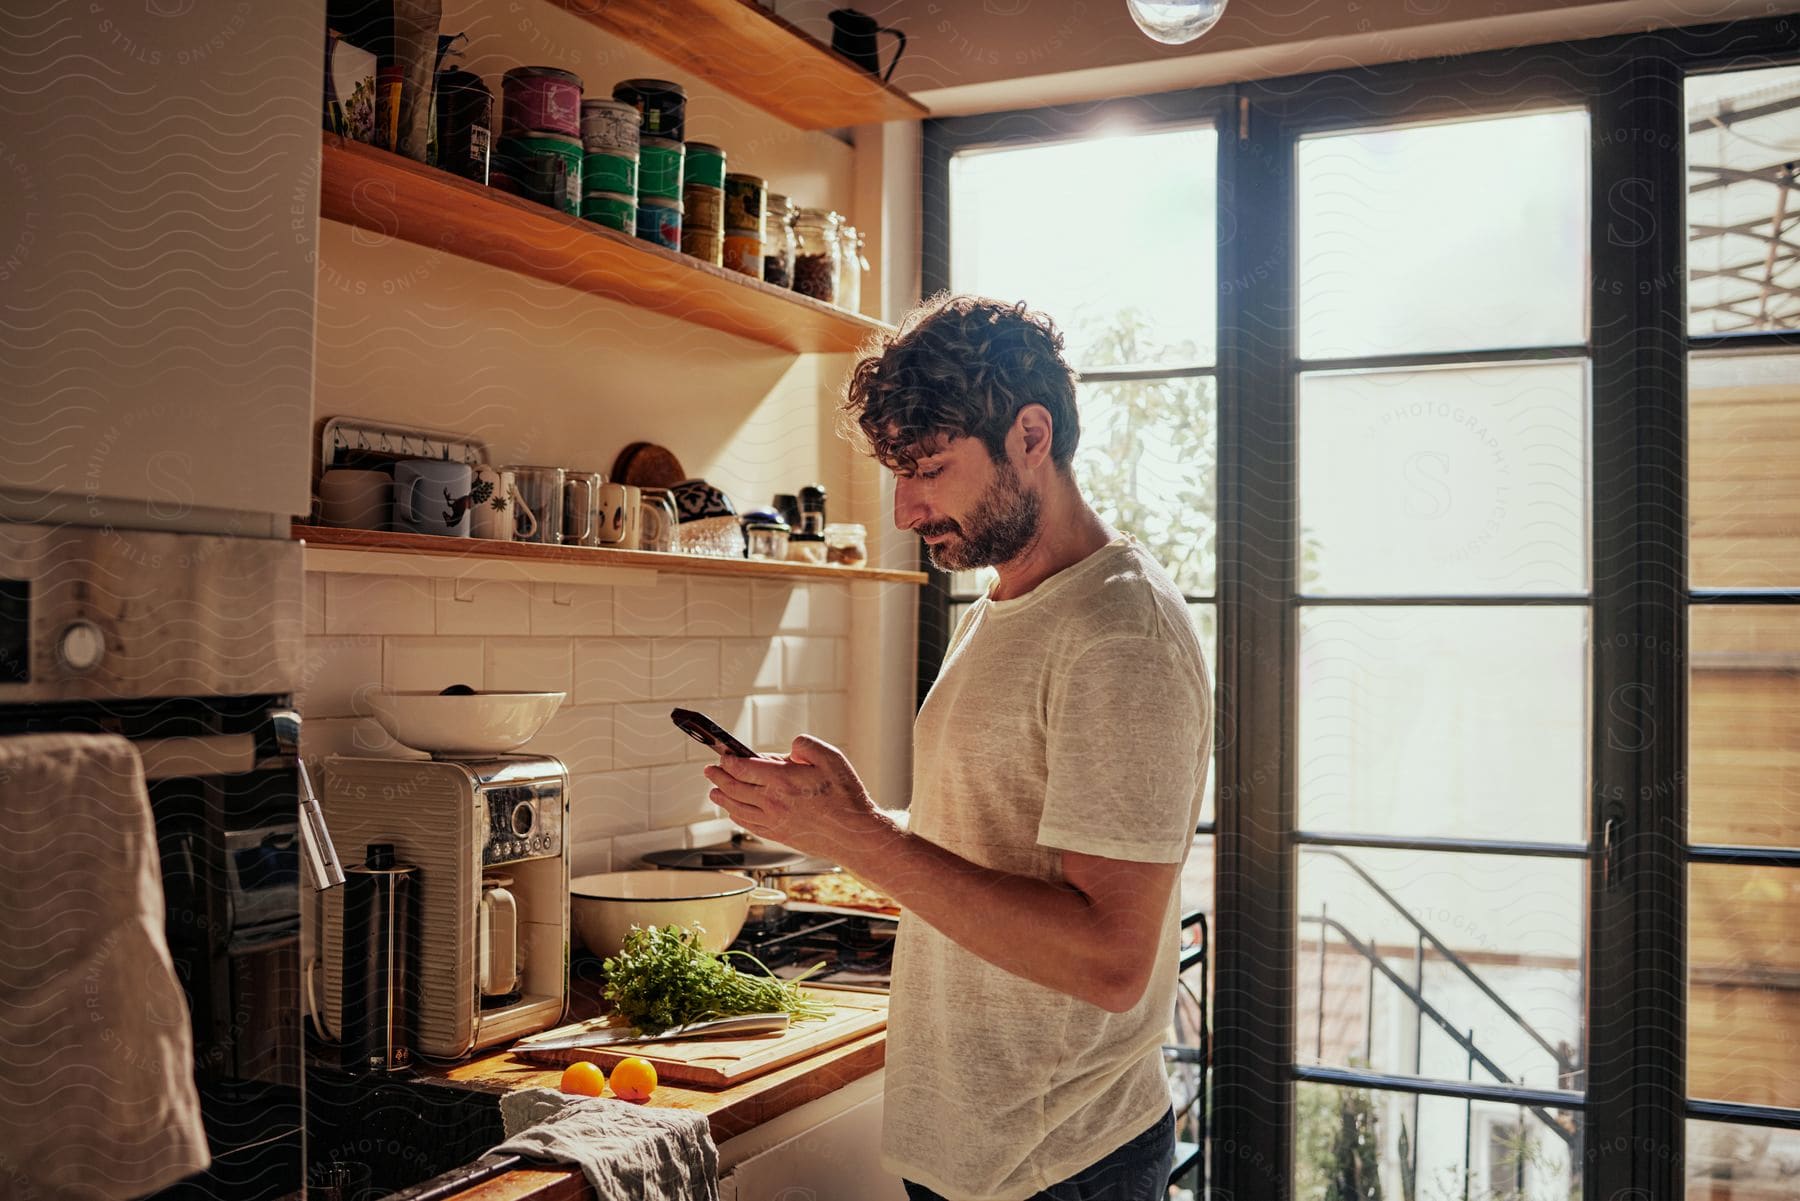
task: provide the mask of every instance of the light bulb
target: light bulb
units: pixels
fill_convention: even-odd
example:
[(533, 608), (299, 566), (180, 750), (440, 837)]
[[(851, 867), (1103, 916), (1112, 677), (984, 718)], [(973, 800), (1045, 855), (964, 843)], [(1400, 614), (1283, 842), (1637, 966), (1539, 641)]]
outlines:
[(1134, 21), (1147, 36), (1161, 43), (1176, 45), (1188, 43), (1203, 35), (1217, 23), (1226, 7), (1226, 0), (1126, 0), (1128, 10)]

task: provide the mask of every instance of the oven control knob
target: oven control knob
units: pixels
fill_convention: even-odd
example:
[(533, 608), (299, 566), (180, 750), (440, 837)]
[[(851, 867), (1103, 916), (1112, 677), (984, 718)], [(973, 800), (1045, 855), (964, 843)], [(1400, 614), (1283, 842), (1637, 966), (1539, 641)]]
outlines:
[(510, 822), (513, 833), (522, 838), (530, 832), (534, 823), (535, 813), (531, 806), (524, 804), (515, 806), (512, 810)]
[(63, 629), (57, 643), (57, 654), (64, 666), (73, 671), (82, 672), (90, 671), (102, 661), (106, 650), (104, 633), (95, 623), (85, 620), (77, 620)]

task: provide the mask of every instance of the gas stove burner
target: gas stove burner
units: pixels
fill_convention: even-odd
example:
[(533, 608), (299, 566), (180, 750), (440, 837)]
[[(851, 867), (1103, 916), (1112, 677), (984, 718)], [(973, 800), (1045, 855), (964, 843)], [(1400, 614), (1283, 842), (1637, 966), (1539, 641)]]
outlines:
[[(754, 955), (772, 975), (791, 979), (821, 962), (826, 966), (808, 980), (821, 983), (839, 983), (884, 988), (889, 984), (897, 920), (890, 917), (788, 911), (783, 918), (752, 930), (746, 929), (731, 948)], [(756, 967), (740, 960), (739, 966), (752, 971)]]
[(721, 845), (713, 847), (681, 848), (649, 852), (643, 856), (643, 861), (655, 867), (688, 870), (728, 870), (732, 869), (769, 871), (796, 866), (804, 862), (807, 857), (795, 851)]

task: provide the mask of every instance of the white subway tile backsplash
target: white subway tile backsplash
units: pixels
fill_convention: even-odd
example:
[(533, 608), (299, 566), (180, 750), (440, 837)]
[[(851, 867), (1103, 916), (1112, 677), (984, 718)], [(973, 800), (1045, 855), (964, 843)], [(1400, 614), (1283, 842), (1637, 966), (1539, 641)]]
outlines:
[(613, 631), (618, 636), (678, 636), (686, 632), (687, 579), (681, 575), (665, 573), (660, 575), (654, 585), (646, 587), (622, 587), (615, 590), (613, 608)]
[(585, 586), (562, 583), (535, 583), (530, 586), (530, 632), (536, 636), (594, 637), (610, 635), (613, 631), (614, 592), (610, 587)]
[(691, 740), (669, 720), (670, 705), (664, 701), (641, 704), (622, 704), (614, 706), (614, 757), (617, 768), (646, 767), (684, 762)]
[(851, 609), (848, 584), (812, 583), (807, 586), (809, 593), (807, 622), (805, 632), (814, 635), (842, 636), (848, 633)]
[(779, 639), (782, 645), (782, 682), (784, 689), (789, 692), (838, 688), (843, 684), (838, 664), (840, 639), (786, 635)]
[(653, 768), (650, 772), (649, 826), (660, 830), (672, 826), (686, 826), (696, 822), (718, 818), (723, 811), (707, 798), (713, 784), (703, 774), (701, 764), (686, 763), (677, 765)]
[[(683, 707), (702, 711), (740, 740), (750, 744), (756, 750), (753, 734), (753, 719), (749, 698), (740, 696), (698, 700), (690, 699), (678, 702)], [(687, 742), (687, 762), (716, 762), (718, 756), (710, 747), (690, 738)]]
[(382, 662), (382, 639), (372, 636), (316, 637), (306, 639), (301, 684), (296, 693), (297, 702), (306, 718), (369, 716), (371, 711), (362, 692), (380, 685)]
[(792, 740), (799, 734), (808, 732), (808, 708), (805, 694), (782, 693), (749, 697), (749, 703), (752, 709), (754, 738), (752, 748), (760, 752), (787, 753), (791, 748)]
[(612, 870), (612, 838), (583, 839), (578, 835), (569, 852), (571, 877), (608, 872)]
[(325, 586), (326, 576), (317, 572), (309, 572), (305, 574), (304, 594), (304, 619), (303, 632), (307, 635), (319, 635), (325, 633)]
[(397, 691), (438, 691), (453, 684), (465, 684), (478, 690), (488, 686), (484, 680), (483, 645), (481, 639), (456, 637), (390, 637), (385, 639), (382, 661), (377, 665), (382, 683), (389, 689)]
[(758, 636), (768, 636), (788, 630), (804, 633), (807, 617), (807, 587), (787, 581), (777, 580), (752, 580), (751, 585), (751, 634)]
[(651, 827), (651, 769), (638, 769), (575, 775), (571, 782), (571, 820), (575, 838), (579, 841), (622, 834), (642, 833)]
[(720, 674), (719, 691), (721, 695), (740, 695), (754, 692), (779, 690), (782, 686), (781, 672), (782, 666), (781, 650), (779, 638), (724, 638), (720, 642)]
[(573, 645), (570, 639), (553, 637), (511, 638), (490, 638), (485, 641), (485, 688), (498, 691), (572, 691), (573, 667)]
[(527, 584), (501, 580), (457, 580), (435, 579), (436, 632), (440, 634), (507, 635), (524, 635), (530, 631), (530, 593)]
[(612, 840), (612, 870), (633, 870), (643, 867), (642, 856), (653, 851), (680, 848), (686, 846), (686, 832), (684, 828), (677, 827), (663, 830), (653, 830), (643, 834), (618, 836)]
[(613, 638), (609, 639), (583, 639), (574, 644), (574, 671), (575, 699), (582, 703), (647, 701), (651, 696), (652, 641), (648, 639)]
[(563, 761), (572, 775), (608, 771), (614, 767), (613, 706), (571, 706), (566, 703), (524, 748), (523, 752), (553, 755)]
[(329, 634), (431, 634), (436, 629), (433, 581), (419, 578), (341, 574), (328, 574), (325, 579), (325, 632)]
[(681, 639), (657, 639), (652, 642), (651, 663), (651, 698), (666, 699), (681, 696), (714, 696), (720, 691), (720, 647), (716, 639), (685, 638)]
[(742, 580), (690, 577), (688, 583), (687, 633), (691, 636), (718, 637), (747, 635), (751, 633), (751, 581)]
[(814, 693), (808, 699), (810, 723), (810, 734), (843, 750), (849, 735), (849, 720), (850, 698), (849, 693)]
[[(308, 717), (302, 721), (302, 755), (316, 767), (326, 756), (339, 755), (424, 759), (429, 756), (396, 743), (373, 718), (328, 718), (316, 719)], [(315, 787), (320, 786), (321, 776), (316, 770), (313, 774)]]
[(727, 843), (739, 828), (731, 819), (721, 817), (691, 824), (687, 830), (689, 847), (710, 847)]

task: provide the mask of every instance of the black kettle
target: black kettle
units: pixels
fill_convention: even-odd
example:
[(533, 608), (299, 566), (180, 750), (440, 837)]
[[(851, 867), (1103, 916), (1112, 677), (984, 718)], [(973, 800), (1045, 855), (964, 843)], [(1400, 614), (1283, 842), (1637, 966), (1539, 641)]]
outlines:
[[(906, 35), (898, 29), (880, 26), (875, 18), (857, 10), (845, 8), (831, 11), (829, 15), (833, 28), (832, 49), (852, 61), (859, 67), (885, 82), (890, 78), (906, 47)], [(884, 76), (880, 68), (877, 39), (880, 33), (892, 34), (899, 41)]]

